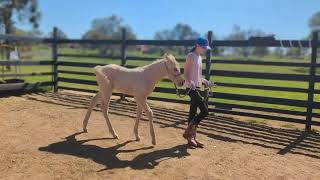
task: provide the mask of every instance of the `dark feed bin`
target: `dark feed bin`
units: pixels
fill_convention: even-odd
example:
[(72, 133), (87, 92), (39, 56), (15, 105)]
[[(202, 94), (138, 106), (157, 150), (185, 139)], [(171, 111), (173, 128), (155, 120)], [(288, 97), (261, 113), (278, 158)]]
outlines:
[(0, 93), (16, 92), (23, 91), (26, 84), (24, 80), (20, 79), (9, 79), (1, 81), (0, 82)]

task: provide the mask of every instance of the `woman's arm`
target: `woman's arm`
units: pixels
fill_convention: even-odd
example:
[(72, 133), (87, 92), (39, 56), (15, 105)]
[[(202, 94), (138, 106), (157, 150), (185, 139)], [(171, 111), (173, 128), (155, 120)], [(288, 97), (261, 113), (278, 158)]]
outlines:
[(188, 56), (186, 60), (186, 62), (184, 66), (184, 75), (185, 81), (191, 84), (191, 75), (192, 61), (192, 57)]

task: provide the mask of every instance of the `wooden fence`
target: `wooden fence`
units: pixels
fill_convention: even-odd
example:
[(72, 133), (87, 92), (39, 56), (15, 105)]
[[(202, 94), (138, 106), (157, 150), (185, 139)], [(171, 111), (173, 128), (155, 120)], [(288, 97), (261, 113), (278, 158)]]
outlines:
[[(293, 99), (252, 95), (246, 95), (234, 93), (214, 92), (209, 99), (209, 109), (211, 112), (275, 120), (305, 124), (305, 129), (310, 131), (312, 125), (320, 126), (320, 113), (314, 112), (320, 110), (320, 102), (314, 101), (314, 96), (320, 94), (320, 90), (315, 88), (315, 84), (320, 82), (320, 76), (316, 74), (316, 69), (320, 66), (317, 62), (317, 49), (320, 44), (318, 37), (318, 33), (314, 31), (312, 40), (265, 40), (261, 39), (253, 40), (241, 40), (237, 41), (229, 40), (212, 40), (212, 32), (208, 31), (208, 38), (211, 47), (284, 47), (288, 48), (293, 47), (306, 47), (312, 50), (310, 62), (289, 62), (229, 60), (211, 58), (212, 52), (208, 51), (206, 55), (206, 65), (202, 72), (207, 80), (211, 77), (221, 77), (246, 78), (264, 80), (278, 80), (287, 81), (304, 82), (308, 84), (308, 88), (261, 85), (221, 82), (216, 83), (221, 87), (254, 89), (256, 90), (285, 92), (292, 93), (307, 93), (307, 99), (303, 100), (299, 98)], [(61, 74), (78, 75), (94, 76), (92, 72), (87, 72), (71, 70), (60, 70), (60, 67), (85, 67), (89, 68), (103, 64), (99, 63), (71, 62), (58, 60), (61, 57), (96, 58), (121, 59), (121, 66), (126, 66), (131, 68), (136, 67), (127, 65), (127, 61), (151, 61), (156, 59), (154, 58), (133, 56), (127, 56), (127, 47), (141, 45), (166, 46), (192, 46), (196, 42), (192, 40), (127, 40), (126, 33), (124, 29), (120, 40), (71, 39), (57, 39), (57, 29), (54, 28), (53, 38), (46, 39), (0, 35), (0, 39), (19, 41), (27, 41), (47, 43), (52, 44), (52, 61), (22, 62), (22, 65), (34, 64), (41, 65), (52, 65), (52, 72), (45, 72), (44, 75), (52, 74), (52, 82), (44, 82), (45, 85), (53, 85), (55, 93), (60, 89), (73, 90), (87, 92), (97, 92), (94, 90), (59, 85), (60, 82), (77, 84), (92, 85), (96, 85), (96, 81), (92, 80), (69, 78), (61, 76)], [(58, 44), (77, 44), (104, 45), (120, 45), (121, 49), (120, 56), (90, 55), (63, 53), (58, 53)], [(308, 74), (293, 74), (275, 73), (223, 70), (212, 70), (212, 67), (219, 64), (245, 65), (268, 66), (299, 67), (308, 69)], [(280, 108), (262, 107), (252, 105), (236, 103), (241, 101), (252, 103), (261, 103), (305, 108), (306, 111), (289, 110)], [(189, 102), (185, 100), (174, 98), (167, 98), (152, 96), (148, 99), (169, 102), (188, 104)], [(175, 94), (175, 88), (156, 87), (155, 92)], [(215, 99), (232, 100), (234, 103), (217, 102)], [(4, 61), (0, 62), (0, 64), (14, 64), (14, 62)], [(176, 59), (180, 62), (184, 62), (184, 59)], [(40, 74), (24, 74), (27, 75), (42, 75)], [(182, 94), (186, 90), (180, 90)], [(168, 82), (167, 79), (162, 81)]]

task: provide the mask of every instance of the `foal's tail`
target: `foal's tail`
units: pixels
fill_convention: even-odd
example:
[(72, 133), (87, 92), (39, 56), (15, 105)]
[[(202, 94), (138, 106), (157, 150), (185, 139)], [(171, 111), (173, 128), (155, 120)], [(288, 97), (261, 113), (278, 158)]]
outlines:
[(102, 66), (99, 65), (94, 67), (95, 72), (93, 72), (97, 75), (99, 75), (103, 77), (104, 76), (105, 76), (102, 71)]
[[(89, 106), (85, 117), (83, 121), (83, 131), (86, 132), (87, 132), (87, 127), (90, 116), (93, 109), (97, 105), (98, 101), (101, 97), (101, 93), (99, 90), (98, 92), (92, 99)], [(104, 75), (101, 67), (103, 66), (98, 66), (100, 65), (94, 67), (95, 72), (94, 72), (96, 75), (98, 80), (98, 75), (100, 79), (102, 76), (103, 78), (107, 78), (105, 74)], [(98, 84), (99, 86), (99, 83)]]

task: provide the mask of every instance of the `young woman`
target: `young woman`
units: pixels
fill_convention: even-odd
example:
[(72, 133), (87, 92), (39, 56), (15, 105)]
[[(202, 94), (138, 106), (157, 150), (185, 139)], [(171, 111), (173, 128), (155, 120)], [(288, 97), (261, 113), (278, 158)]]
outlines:
[[(207, 50), (210, 50), (209, 44), (207, 39), (202, 38), (198, 38), (194, 47), (187, 56), (185, 65), (184, 70), (185, 86), (187, 87), (187, 91), (191, 99), (190, 102), (190, 109), (189, 113), (188, 126), (184, 132), (183, 137), (187, 139), (190, 146), (199, 147), (203, 148), (204, 145), (196, 139), (196, 130), (201, 120), (205, 118), (208, 114), (208, 108), (201, 95), (200, 92), (201, 85), (203, 84), (208, 87), (212, 86), (214, 84), (207, 80), (202, 78), (202, 59), (201, 55), (205, 54)], [(200, 108), (200, 113), (197, 114), (197, 108)]]

